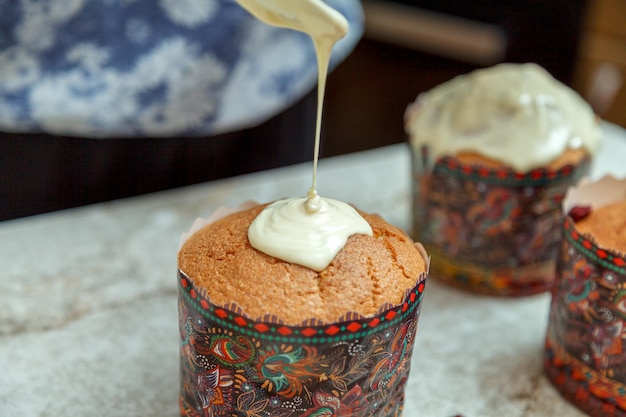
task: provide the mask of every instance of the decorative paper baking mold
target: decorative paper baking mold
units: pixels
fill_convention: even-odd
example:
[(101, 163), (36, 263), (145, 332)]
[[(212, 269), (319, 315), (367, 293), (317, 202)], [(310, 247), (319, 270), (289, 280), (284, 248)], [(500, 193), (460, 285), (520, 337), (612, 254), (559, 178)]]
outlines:
[(556, 171), (540, 168), (521, 175), (509, 168), (495, 169), (477, 165), (462, 164), (455, 157), (440, 158), (431, 168), (424, 151), (413, 149), (412, 159), (413, 181), (413, 238), (423, 243), (432, 259), (430, 276), (470, 291), (505, 296), (522, 296), (547, 291), (554, 279), (554, 265), (560, 240), (561, 204), (567, 189), (589, 171), (590, 160), (586, 158), (576, 165), (567, 165)]
[[(405, 383), (408, 377), (425, 281), (427, 273), (416, 277), (416, 286), (407, 292), (402, 303), (385, 307), (369, 318), (349, 312), (334, 323), (322, 323), (314, 318), (297, 326), (283, 324), (278, 317), (250, 318), (234, 304), (223, 306), (214, 305), (206, 294), (195, 286), (192, 278), (178, 270), (181, 350), (181, 387), (179, 401), (181, 416), (232, 416), (236, 415), (280, 417), (313, 416), (372, 416), (383, 417), (400, 416), (403, 407)], [(205, 225), (228, 213), (228, 209), (219, 211), (209, 219), (197, 221), (181, 242)]]
[[(594, 417), (626, 416), (626, 344), (624, 340), (626, 333), (626, 254), (600, 245), (592, 238), (579, 232), (573, 219), (567, 215), (562, 225), (563, 237), (558, 258), (556, 280), (553, 290), (546, 341), (545, 370), (549, 378), (563, 396), (582, 410)], [(596, 182), (585, 180), (569, 190), (563, 204), (564, 214), (576, 206), (589, 206), (597, 208), (626, 198), (626, 179), (621, 180), (611, 177), (605, 177)]]

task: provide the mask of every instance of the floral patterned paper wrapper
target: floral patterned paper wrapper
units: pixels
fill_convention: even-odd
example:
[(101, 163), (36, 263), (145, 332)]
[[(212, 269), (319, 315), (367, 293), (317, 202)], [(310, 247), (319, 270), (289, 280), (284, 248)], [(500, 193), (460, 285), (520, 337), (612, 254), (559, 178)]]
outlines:
[[(277, 316), (250, 318), (235, 304), (224, 306), (214, 305), (205, 292), (195, 286), (193, 279), (178, 269), (181, 385), (179, 400), (181, 416), (263, 416), (271, 417), (326, 416), (376, 417), (401, 416), (406, 386), (427, 272), (416, 278), (416, 286), (407, 292), (401, 304), (383, 306), (377, 314), (367, 317), (349, 312), (333, 323), (324, 323), (312, 318), (297, 326), (283, 324)], [(203, 226), (228, 213), (228, 209), (221, 209), (208, 219), (196, 221), (191, 231), (183, 236), (181, 246), (188, 237)], [(426, 252), (418, 245), (426, 260)]]
[[(599, 245), (590, 236), (580, 234), (573, 219), (567, 215), (562, 224), (563, 237), (558, 256), (556, 280), (553, 288), (545, 350), (545, 369), (548, 377), (563, 396), (589, 415), (596, 417), (626, 416), (626, 322), (626, 254)], [(597, 208), (626, 198), (626, 180), (605, 177), (595, 182), (585, 180), (569, 191), (563, 206), (565, 214), (574, 206), (589, 206)]]
[(588, 172), (591, 159), (585, 158), (577, 165), (568, 165), (558, 170), (537, 169), (522, 175), (509, 168), (495, 169), (477, 165), (466, 165), (451, 157), (444, 157), (434, 163), (428, 160), (427, 151), (412, 146), (413, 198), (413, 236), (416, 241), (421, 241), (432, 258), (430, 276), (469, 291), (502, 296), (523, 296), (548, 291), (553, 281), (556, 256), (561, 236), (560, 231), (562, 217), (561, 206), (566, 190)]

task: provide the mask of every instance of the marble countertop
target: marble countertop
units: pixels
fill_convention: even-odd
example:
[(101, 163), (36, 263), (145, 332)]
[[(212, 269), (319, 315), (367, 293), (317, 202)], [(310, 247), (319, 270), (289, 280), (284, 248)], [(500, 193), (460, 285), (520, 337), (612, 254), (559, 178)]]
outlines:
[[(305, 193), (311, 182), (311, 164), (304, 164), (137, 197), (0, 223), (0, 264), (3, 268), (0, 280), (0, 417), (27, 416), (178, 416), (178, 338), (176, 268), (176, 254), (181, 236), (197, 217), (207, 217), (220, 205), (235, 206), (250, 198), (261, 202)], [(548, 317), (549, 294), (517, 299), (503, 299), (467, 294), (431, 280), (427, 285), (407, 392), (406, 416), (448, 417), (459, 414), (466, 417), (579, 416), (584, 415), (563, 400), (544, 376), (542, 368), (543, 339)], [(407, 145), (401, 144), (319, 161), (318, 191), (322, 195), (353, 203), (363, 210), (381, 213), (388, 221), (408, 230), (410, 219), (410, 159)], [(626, 177), (626, 130), (604, 123), (606, 139), (591, 173), (593, 178), (608, 173)]]

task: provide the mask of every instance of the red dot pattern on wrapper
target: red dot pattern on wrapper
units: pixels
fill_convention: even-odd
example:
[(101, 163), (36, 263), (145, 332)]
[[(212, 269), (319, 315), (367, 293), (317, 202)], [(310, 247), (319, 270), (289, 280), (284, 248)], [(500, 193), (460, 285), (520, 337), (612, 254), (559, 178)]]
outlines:
[[(573, 174), (575, 166), (567, 165), (555, 171), (542, 168), (536, 169), (526, 173), (520, 173), (508, 168), (489, 169), (479, 165), (461, 165), (455, 158), (449, 157), (443, 157), (438, 160), (434, 167), (434, 171), (443, 173), (447, 175), (458, 176), (475, 180), (515, 186), (537, 186), (562, 180), (567, 180)], [(589, 160), (587, 158), (580, 162), (581, 166), (587, 164)]]
[(222, 307), (214, 306), (195, 289), (189, 278), (179, 270), (179, 282), (180, 288), (196, 305), (198, 309), (219, 320), (228, 327), (243, 329), (248, 332), (253, 331), (262, 337), (275, 337), (281, 339), (292, 337), (320, 338), (325, 336), (336, 337), (348, 333), (350, 339), (359, 337), (376, 330), (379, 326), (388, 325), (404, 318), (407, 314), (411, 314), (421, 303), (421, 297), (425, 287), (425, 281), (421, 279), (407, 295), (404, 302), (370, 319), (352, 320), (348, 322), (317, 326), (272, 326), (268, 323), (251, 319), (228, 309)]
[[(426, 274), (420, 276), (414, 287), (406, 293), (401, 304), (385, 307), (373, 317), (364, 317), (349, 312), (333, 323), (323, 324), (313, 318), (297, 326), (283, 324), (277, 317), (267, 315), (258, 319), (249, 318), (237, 305), (217, 306), (211, 303), (205, 291), (195, 287), (193, 281), (179, 270), (179, 324), (181, 331), (181, 388), (179, 398), (181, 416), (198, 417), (202, 415), (236, 415), (311, 416), (321, 412), (330, 415), (359, 415), (398, 416), (402, 411), (405, 385), (408, 375)], [(369, 373), (368, 367), (373, 370), (366, 381), (363, 372)], [(357, 352), (360, 360), (350, 361)]]
[(577, 232), (574, 221), (571, 217), (566, 217), (564, 222), (565, 238), (582, 252), (605, 267), (621, 274), (626, 274), (626, 255), (619, 253), (619, 252), (601, 248), (593, 241)]

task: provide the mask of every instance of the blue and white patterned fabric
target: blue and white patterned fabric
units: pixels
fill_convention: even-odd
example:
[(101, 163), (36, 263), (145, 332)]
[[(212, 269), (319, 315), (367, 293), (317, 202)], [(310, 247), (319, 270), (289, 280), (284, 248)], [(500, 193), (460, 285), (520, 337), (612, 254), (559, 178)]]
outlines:
[[(311, 40), (303, 33), (271, 27), (257, 20), (232, 0), (0, 0), (0, 131), (47, 133), (88, 137), (143, 137), (208, 135), (242, 129), (263, 122), (297, 101), (313, 88), (317, 80), (316, 58)], [(346, 16), (351, 26), (350, 33), (335, 47), (331, 65), (335, 65), (349, 53), (360, 38), (363, 28), (362, 9), (359, 0), (330, 0), (326, 2)]]

